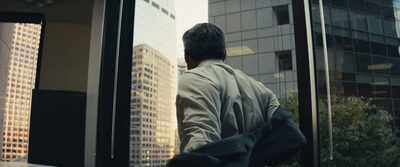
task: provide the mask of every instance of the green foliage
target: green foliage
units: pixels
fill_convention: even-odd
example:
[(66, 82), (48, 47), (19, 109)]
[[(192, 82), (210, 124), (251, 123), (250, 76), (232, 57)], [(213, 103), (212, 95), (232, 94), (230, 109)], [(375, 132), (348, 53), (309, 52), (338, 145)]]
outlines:
[[(333, 160), (329, 160), (329, 131), (328, 114), (326, 100), (319, 100), (319, 115), (321, 166), (325, 166), (332, 167), (336, 166), (345, 167), (358, 167), (378, 166), (383, 167), (400, 166), (400, 138), (396, 135), (391, 126), (392, 116), (387, 111), (379, 110), (371, 103), (371, 99), (365, 99), (361, 97), (338, 97), (334, 96), (331, 98), (332, 114), (333, 151)], [(292, 118), (297, 125), (299, 121), (298, 106), (298, 96), (294, 94), (288, 98), (280, 99), (281, 107), (294, 116)], [(297, 154), (294, 158), (279, 166), (298, 166), (299, 159)]]

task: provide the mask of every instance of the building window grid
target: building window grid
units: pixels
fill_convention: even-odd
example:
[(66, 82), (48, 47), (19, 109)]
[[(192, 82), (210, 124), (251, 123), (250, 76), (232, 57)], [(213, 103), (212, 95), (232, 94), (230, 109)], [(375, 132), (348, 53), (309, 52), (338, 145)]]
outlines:
[[(374, 14), (371, 14), (361, 13), (367, 16), (369, 15), (374, 16), (379, 16), (380, 19), (381, 17), (381, 23), (385, 20), (394, 21), (398, 23), (399, 21), (392, 16), (390, 15), (385, 15), (386, 10), (384, 12), (383, 8), (394, 10), (398, 10), (399, 9), (395, 9), (391, 6), (387, 6), (384, 4), (379, 4), (380, 9), (382, 9), (378, 15)], [(376, 34), (378, 33), (371, 32), (367, 26), (367, 31), (365, 31), (366, 33), (374, 35), (381, 35), (385, 37), (385, 41), (381, 43), (384, 43), (386, 47), (387, 46), (389, 45), (387, 39), (391, 37), (391, 35), (386, 35), (388, 34), (385, 29), (385, 24), (382, 23), (382, 33)], [(394, 101), (393, 91), (392, 91), (394, 86), (389, 80), (386, 84), (388, 85), (388, 90), (391, 95), (388, 95), (391, 97), (387, 98), (387, 99), (391, 101), (391, 107), (393, 111), (389, 111), (394, 117)], [(384, 74), (384, 75), (376, 73), (374, 69), (371, 70), (373, 70), (371, 75), (376, 76), (382, 76), (393, 77), (397, 76), (393, 74), (391, 69), (387, 74)], [(387, 64), (390, 66), (391, 59), (388, 58), (389, 55), (375, 55), (370, 51), (368, 54), (371, 56), (377, 57), (386, 58), (386, 62), (390, 62)], [(356, 95), (360, 97), (359, 91), (363, 91), (359, 89), (359, 84), (356, 84)], [(380, 86), (378, 85), (373, 85), (371, 82), (372, 88), (371, 92), (376, 92), (377, 88), (376, 86)], [(376, 93), (371, 96), (375, 99), (377, 98)], [(387, 54), (390, 54), (388, 53), (388, 49), (389, 48), (385, 47)], [(353, 71), (356, 75), (361, 72)], [(356, 67), (356, 61), (353, 62), (354, 67)], [(349, 52), (356, 53), (354, 49)], [(370, 65), (376, 65), (372, 59), (372, 64)], [(350, 82), (353, 83), (359, 83), (357, 79), (355, 82)], [(330, 49), (335, 51), (338, 49)], [(352, 11), (352, 8), (347, 10)], [(349, 29), (352, 29), (351, 24)], [(354, 10), (355, 13), (358, 10)], [(374, 80), (374, 78), (372, 82), (376, 82)], [(354, 58), (355, 61), (355, 55), (353, 58)], [(368, 22), (368, 18), (366, 21)], [(331, 23), (327, 23), (325, 24), (329, 24)], [(392, 59), (395, 60), (395, 58)], [(325, 5), (328, 6), (330, 5)], [(359, 31), (361, 30), (356, 30)], [(393, 63), (392, 66), (394, 65)]]
[[(37, 60), (36, 58), (32, 58), (36, 55), (28, 56), (25, 52), (29, 53), (31, 52), (36, 53), (37, 57), (37, 51), (32, 51), (37, 48), (38, 41), (36, 45), (31, 47), (28, 45), (32, 45), (31, 41), (27, 39), (31, 36), (25, 34), (30, 31), (35, 32), (40, 32), (38, 31), (33, 31), (31, 29), (40, 26), (23, 26), (31, 28), (30, 29), (22, 29), (19, 31), (21, 24), (16, 24), (15, 31), (17, 35), (14, 35), (14, 39), (13, 46), (14, 50), (11, 55), (10, 73), (8, 79), (10, 83), (7, 84), (7, 92), (13, 92), (12, 94), (8, 93), (10, 99), (6, 99), (6, 104), (8, 108), (6, 112), (10, 114), (9, 119), (5, 120), (4, 127), (5, 132), (4, 135), (4, 142), (8, 141), (16, 144), (3, 144), (7, 147), (9, 147), (13, 155), (2, 155), (6, 162), (10, 160), (5, 157), (19, 157), (27, 153), (27, 144), (28, 130), (23, 127), (28, 126), (29, 116), (25, 111), (30, 109), (30, 107), (21, 106), (21, 105), (30, 104), (30, 102), (24, 100), (30, 100), (30, 95), (29, 91), (20, 90), (21, 88), (26, 89), (31, 89), (31, 85), (30, 79), (34, 79), (36, 77), (28, 77), (27, 73), (28, 74), (35, 75), (31, 67), (37, 67), (31, 64), (36, 62), (30, 60)], [(14, 101), (18, 101), (18, 104), (14, 103)]]

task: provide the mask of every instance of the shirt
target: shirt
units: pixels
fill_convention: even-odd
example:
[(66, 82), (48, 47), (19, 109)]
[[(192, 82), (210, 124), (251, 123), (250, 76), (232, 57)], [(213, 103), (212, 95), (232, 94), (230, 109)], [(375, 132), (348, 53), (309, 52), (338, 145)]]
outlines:
[(179, 81), (176, 102), (178, 126), (178, 130), (181, 143), (180, 148), (181, 152), (188, 152), (201, 146), (211, 142), (220, 140), (227, 137), (254, 131), (270, 118), (275, 110), (279, 107), (279, 103), (275, 95), (261, 83), (250, 77), (238, 70), (232, 68), (221, 60), (209, 59), (201, 61), (196, 68), (186, 71), (181, 77)]

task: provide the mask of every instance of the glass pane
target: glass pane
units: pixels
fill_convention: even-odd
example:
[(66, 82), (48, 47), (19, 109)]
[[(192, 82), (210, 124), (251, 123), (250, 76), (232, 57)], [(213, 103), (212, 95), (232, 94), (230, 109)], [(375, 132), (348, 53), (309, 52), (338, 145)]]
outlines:
[(29, 134), (30, 116), (31, 109), (32, 91), (35, 87), (36, 71), (41, 28), (41, 24), (19, 23), (0, 23), (0, 38), (2, 39), (0, 43), (0, 126), (1, 124), (0, 133), (2, 151), (1, 153), (2, 160), (7, 162), (12, 161), (27, 162), (27, 158)]
[(358, 30), (362, 30), (366, 31), (367, 29), (366, 18), (365, 14), (364, 14), (353, 12), (348, 13), (350, 14), (350, 23), (352, 28)]
[[(334, 44), (335, 48), (328, 47), (327, 52), (329, 71), (327, 72), (323, 65), (317, 65), (318, 90), (320, 147), (321, 166), (394, 166), (398, 164), (399, 148), (399, 134), (395, 131), (400, 128), (398, 121), (399, 101), (392, 91), (398, 91), (399, 83), (398, 68), (394, 66), (400, 60), (398, 43), (399, 37), (395, 32), (398, 28), (398, 21), (395, 21), (399, 0), (389, 1), (349, 0), (349, 9), (345, 6), (324, 4), (324, 14), (327, 15), (327, 7), (330, 11), (332, 16), (332, 24), (341, 27), (347, 27), (347, 29), (333, 27), (332, 32), (335, 36)], [(323, 40), (319, 38), (315, 41), (316, 59), (318, 63), (324, 63)], [(320, 7), (318, 1), (312, 1), (313, 14)], [(314, 36), (321, 36), (321, 27), (314, 27)], [(313, 17), (313, 23), (321, 23), (320, 17)], [(343, 30), (350, 31), (350, 34), (343, 35)], [(391, 40), (390, 36), (395, 37), (397, 40)], [(389, 59), (387, 55), (394, 55)], [(350, 26), (345, 25), (350, 21)], [(349, 13), (350, 20), (346, 14)], [(325, 75), (329, 72), (329, 77)], [(332, 108), (328, 108), (330, 103)], [(331, 124), (329, 119), (331, 115)]]
[[(224, 31), (227, 35), (226, 43), (227, 57), (225, 62), (233, 68), (241, 70), (248, 75), (260, 82), (268, 88), (278, 97), (282, 107), (288, 112), (293, 115), (293, 120), (298, 123), (297, 71), (296, 67), (293, 18), (291, 1), (277, 1), (263, 0), (243, 1), (234, 0), (230, 1), (209, 1), (209, 6), (212, 10), (208, 16), (208, 21), (216, 25)], [(293, 159), (289, 160), (280, 166), (297, 165), (300, 157), (297, 154)], [(225, 25), (219, 17), (226, 17), (226, 24)]]
[(391, 36), (395, 36), (397, 35), (396, 30), (397, 29), (395, 23), (396, 25), (396, 21), (392, 20), (386, 20), (386, 18), (383, 22), (385, 35)]
[(383, 32), (382, 22), (382, 18), (373, 16), (367, 16), (368, 24), (368, 28), (370, 32), (375, 33), (382, 34)]
[(339, 6), (345, 8), (347, 8), (347, 0), (331, 0), (331, 5)]
[(355, 10), (361, 11), (364, 12), (365, 8), (364, 4), (364, 0), (350, 0), (348, 1), (349, 3), (349, 8)]
[(162, 0), (155, 0), (149, 1), (141, 0), (137, 0), (135, 5), (134, 36), (132, 62), (131, 102), (130, 142), (130, 166), (155, 166), (165, 166), (168, 160), (172, 158), (176, 152), (175, 149), (175, 130), (174, 126), (175, 114), (174, 115), (175, 108), (174, 104), (175, 94), (177, 61), (176, 54), (176, 18), (179, 18), (175, 11), (175, 2), (171, 0), (166, 1)]
[(348, 10), (343, 9), (334, 7), (331, 8), (332, 25), (343, 27), (349, 27), (349, 19)]

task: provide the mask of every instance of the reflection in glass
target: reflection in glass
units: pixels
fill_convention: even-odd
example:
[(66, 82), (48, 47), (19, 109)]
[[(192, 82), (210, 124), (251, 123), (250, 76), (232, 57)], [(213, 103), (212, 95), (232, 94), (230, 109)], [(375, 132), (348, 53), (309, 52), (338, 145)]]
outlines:
[(173, 103), (174, 95), (174, 72), (175, 74), (174, 64), (164, 56), (154, 49), (146, 45), (139, 45), (133, 47), (133, 52), (131, 106), (131, 164), (157, 165), (161, 165), (165, 164), (167, 160), (173, 157), (173, 152), (175, 140), (174, 125)]
[[(218, 26), (225, 33), (227, 37), (226, 41), (227, 53), (226, 63), (236, 69), (241, 70), (248, 75), (259, 81), (272, 91), (280, 100), (282, 107), (293, 115), (296, 123), (298, 123), (297, 89), (297, 72), (295, 56), (294, 29), (292, 11), (292, 1), (278, 1), (262, 0), (252, 1), (244, 0), (240, 1), (230, 0), (228, 1), (209, 1), (209, 6), (211, 11), (209, 14), (209, 22)], [(297, 156), (292, 160), (287, 162), (282, 166), (298, 163), (299, 157)], [(222, 17), (227, 19), (220, 19)]]
[(379, 4), (368, 1), (365, 1), (365, 4), (367, 13), (378, 15), (381, 15), (380, 5)]
[[(392, 93), (397, 90), (400, 84), (399, 69), (395, 64), (400, 65), (399, 46), (399, 37), (398, 32), (399, 18), (396, 19), (400, 1), (396, 0), (375, 1), (367, 0), (348, 0), (348, 9), (345, 2), (338, 4), (339, 0), (329, 4), (324, 2), (324, 12), (325, 18), (330, 12), (325, 10), (329, 7), (333, 26), (331, 28), (334, 35), (334, 48), (328, 47), (329, 72), (332, 110), (333, 138), (333, 160), (329, 160), (329, 146), (327, 101), (325, 68), (317, 64), (318, 78), (320, 136), (321, 152), (321, 166), (396, 166), (399, 162), (398, 157), (399, 155), (400, 139), (395, 130), (400, 128), (398, 121), (399, 113), (398, 97)], [(318, 63), (323, 63), (321, 32), (319, 27), (314, 27), (316, 58)], [(320, 5), (317, 0), (312, 2), (312, 12), (316, 12)], [(320, 18), (313, 17), (313, 23), (321, 23)]]
[(368, 26), (369, 31), (373, 33), (381, 34), (383, 33), (382, 20), (380, 17), (371, 16), (367, 16)]
[(365, 8), (364, 5), (361, 4), (364, 4), (364, 0), (350, 0), (348, 1), (349, 3), (349, 8), (355, 10), (364, 12)]
[(367, 31), (367, 27), (366, 18), (365, 14), (363, 14), (356, 12), (351, 12), (349, 13), (350, 15), (350, 22), (351, 26), (353, 29)]
[(343, 9), (335, 8), (332, 7), (331, 9), (332, 25), (338, 26), (341, 27), (349, 27), (349, 18), (348, 11)]

